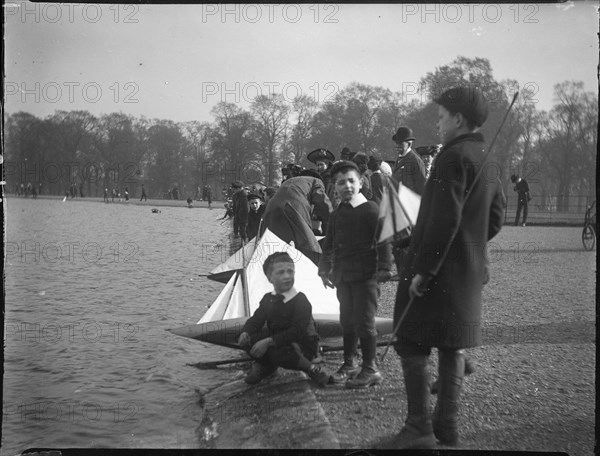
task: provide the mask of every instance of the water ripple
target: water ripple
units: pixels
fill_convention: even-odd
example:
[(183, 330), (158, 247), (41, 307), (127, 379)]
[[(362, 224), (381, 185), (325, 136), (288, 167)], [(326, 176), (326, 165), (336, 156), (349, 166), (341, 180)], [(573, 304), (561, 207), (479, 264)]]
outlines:
[(7, 199), (7, 242), (11, 249), (6, 261), (6, 324), (2, 454), (15, 454), (28, 447), (163, 447), (198, 448), (197, 428), (202, 416), (195, 390), (213, 388), (235, 375), (228, 370), (202, 371), (189, 367), (188, 363), (231, 356), (232, 350), (218, 348), (172, 335), (166, 329), (196, 322), (223, 287), (199, 277), (227, 258), (225, 229), (204, 209), (164, 208), (162, 217), (156, 217), (144, 206), (22, 199)]

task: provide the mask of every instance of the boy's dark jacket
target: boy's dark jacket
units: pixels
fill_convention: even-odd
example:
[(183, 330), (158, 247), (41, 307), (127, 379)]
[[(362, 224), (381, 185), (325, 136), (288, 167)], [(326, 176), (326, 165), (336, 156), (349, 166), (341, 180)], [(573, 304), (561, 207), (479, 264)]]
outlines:
[(330, 280), (335, 284), (345, 281), (347, 282), (362, 281), (374, 278), (378, 270), (390, 270), (392, 262), (391, 244), (387, 243), (376, 247), (376, 234), (379, 210), (377, 204), (372, 201), (367, 201), (354, 208), (346, 203), (341, 203), (331, 215), (321, 258), (319, 264), (319, 275), (330, 274)]
[(312, 307), (306, 296), (302, 292), (298, 292), (294, 297), (287, 302), (283, 302), (283, 296), (270, 293), (265, 294), (253, 316), (248, 319), (241, 332), (247, 332), (254, 343), (257, 335), (266, 323), (269, 330), (269, 335), (273, 338), (276, 348), (296, 342), (303, 346), (312, 346), (314, 339), (318, 337), (312, 315)]

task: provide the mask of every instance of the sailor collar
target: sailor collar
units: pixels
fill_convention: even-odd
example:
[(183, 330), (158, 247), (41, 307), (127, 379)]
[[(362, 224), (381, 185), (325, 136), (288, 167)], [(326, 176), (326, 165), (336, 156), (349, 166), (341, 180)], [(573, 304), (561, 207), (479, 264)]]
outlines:
[(361, 193), (359, 193), (353, 197), (348, 203), (349, 204), (354, 208), (355, 208), (367, 202), (367, 201), (366, 197)]
[[(286, 291), (287, 292), (279, 293), (284, 297), (283, 302), (285, 303), (289, 301), (295, 297), (298, 293), (298, 291), (293, 287)], [(274, 290), (270, 293), (274, 296), (277, 296), (278, 292), (277, 294)]]

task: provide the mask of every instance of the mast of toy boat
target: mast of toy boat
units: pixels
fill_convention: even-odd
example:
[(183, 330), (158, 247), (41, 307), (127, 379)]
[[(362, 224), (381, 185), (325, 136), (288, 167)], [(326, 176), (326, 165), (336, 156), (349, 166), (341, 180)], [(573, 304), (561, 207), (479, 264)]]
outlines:
[[(242, 264), (241, 275), (243, 295), (245, 316), (251, 317), (251, 312), (249, 300), (248, 284), (247, 275), (247, 266), (248, 264), (246, 260), (244, 239), (242, 241), (242, 246), (241, 250), (242, 254)], [(262, 225), (263, 220), (261, 219), (259, 223), (257, 234), (254, 239), (254, 248), (253, 252), (255, 251), (260, 237), (260, 233)]]
[(240, 272), (242, 284), (242, 290), (244, 305), (244, 312), (247, 317), (251, 316), (249, 298), (248, 290), (247, 271), (247, 265), (245, 255), (245, 247), (243, 238), (241, 242), (242, 248), (241, 247), (242, 255), (242, 268)]

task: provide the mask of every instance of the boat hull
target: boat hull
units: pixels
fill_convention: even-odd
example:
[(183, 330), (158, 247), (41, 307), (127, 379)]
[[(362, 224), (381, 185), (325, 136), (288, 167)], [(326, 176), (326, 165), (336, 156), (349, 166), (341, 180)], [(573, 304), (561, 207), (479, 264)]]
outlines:
[[(242, 317), (185, 326), (168, 330), (174, 334), (217, 345), (233, 348), (240, 348), (237, 342), (242, 329), (249, 317)], [(339, 315), (335, 314), (314, 314), (313, 316), (320, 339), (338, 338), (343, 336), (342, 328), (339, 322)], [(389, 318), (376, 317), (376, 326), (379, 336), (393, 333), (393, 321)], [(266, 326), (262, 328), (260, 338), (268, 337), (268, 330)]]

